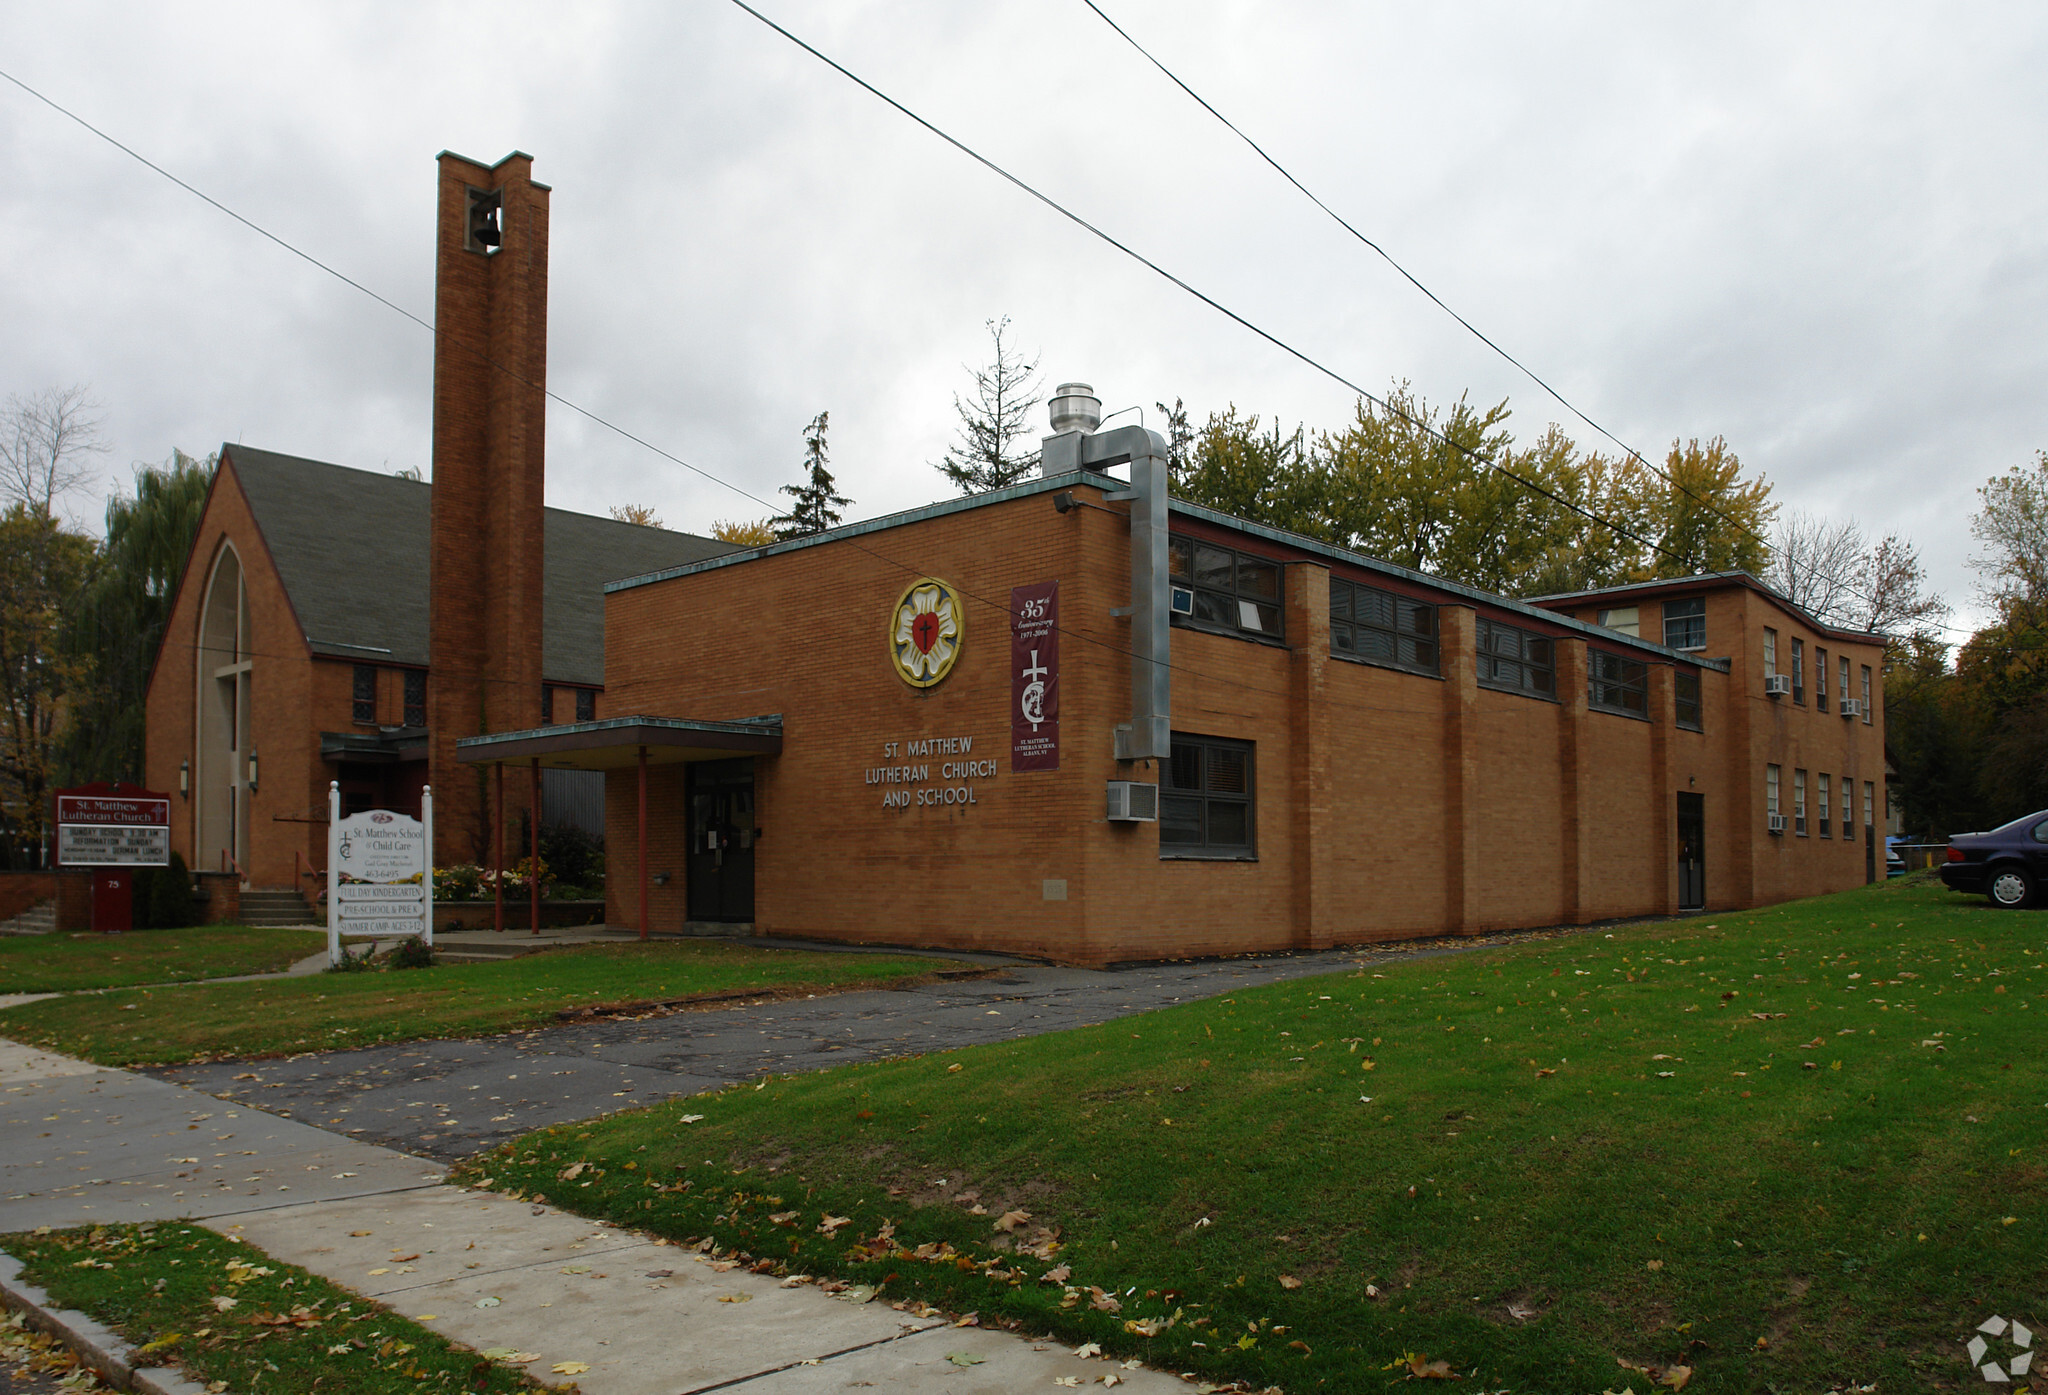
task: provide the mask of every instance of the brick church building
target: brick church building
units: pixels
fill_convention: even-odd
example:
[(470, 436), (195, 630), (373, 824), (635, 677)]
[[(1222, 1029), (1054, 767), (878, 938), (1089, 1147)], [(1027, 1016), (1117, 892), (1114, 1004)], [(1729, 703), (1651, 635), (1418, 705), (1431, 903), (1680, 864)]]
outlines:
[[(713, 540), (544, 507), (548, 194), (521, 153), (488, 167), (444, 152), (439, 171), (432, 483), (226, 444), (148, 687), (146, 783), (174, 795), (173, 845), (196, 871), (239, 870), (247, 886), (312, 890), (311, 871), (324, 868), (329, 781), (340, 781), (346, 811), (379, 806), (416, 812), (422, 785), (436, 789), (437, 863), (487, 862), (492, 848), (484, 776), (454, 760), (457, 735), (593, 719), (605, 712), (602, 584), (623, 575), (707, 559), (731, 549)], [(528, 808), (530, 781), (507, 788), (508, 822)]]
[(607, 838), (607, 922), (646, 934), (715, 930), (1001, 950), (1084, 964), (1245, 952), (1758, 905), (1844, 888), (1880, 876), (1875, 812), (1884, 808), (1881, 639), (1820, 624), (1750, 575), (1727, 572), (1524, 603), (1172, 499), (1162, 440), (1139, 426), (1100, 431), (1099, 401), (1075, 383), (1055, 397), (1040, 479), (753, 550), (544, 508), (547, 195), (522, 154), (488, 167), (441, 156), (432, 485), (228, 446), (149, 690), (148, 782), (174, 791), (174, 842), (198, 868), (232, 863), (256, 886), (294, 886), (323, 864), (326, 784), (341, 780), (351, 805), (406, 805), (429, 780), (437, 793), (437, 862), (489, 861), (495, 808), (514, 822), (544, 778), (601, 783)]

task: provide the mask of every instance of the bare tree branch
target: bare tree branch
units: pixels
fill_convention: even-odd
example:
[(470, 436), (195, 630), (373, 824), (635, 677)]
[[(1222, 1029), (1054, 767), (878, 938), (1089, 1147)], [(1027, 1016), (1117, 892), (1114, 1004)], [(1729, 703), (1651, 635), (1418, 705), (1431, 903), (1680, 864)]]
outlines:
[(101, 438), (101, 409), (84, 384), (48, 389), (29, 396), (11, 395), (0, 415), (0, 496), (22, 505), (42, 517), (50, 517), (56, 499), (90, 478), (93, 473), (87, 459), (108, 449)]

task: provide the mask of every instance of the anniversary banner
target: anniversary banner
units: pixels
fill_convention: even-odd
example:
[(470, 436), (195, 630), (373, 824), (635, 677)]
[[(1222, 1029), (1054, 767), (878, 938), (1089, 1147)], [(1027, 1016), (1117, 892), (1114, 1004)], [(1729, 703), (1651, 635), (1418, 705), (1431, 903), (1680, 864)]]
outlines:
[(1059, 765), (1059, 710), (1058, 581), (1013, 588), (1010, 605), (1012, 621), (1012, 673), (1013, 677), (1011, 769), (1017, 772), (1057, 770)]

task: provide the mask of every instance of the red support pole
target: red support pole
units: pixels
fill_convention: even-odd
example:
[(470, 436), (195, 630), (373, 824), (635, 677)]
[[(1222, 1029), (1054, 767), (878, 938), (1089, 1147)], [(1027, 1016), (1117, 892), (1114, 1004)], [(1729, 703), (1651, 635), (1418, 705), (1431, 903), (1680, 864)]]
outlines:
[(648, 779), (647, 748), (643, 745), (638, 750), (638, 790), (637, 853), (639, 904), (639, 938), (644, 941), (649, 938), (649, 879), (647, 825)]
[(541, 811), (540, 769), (537, 755), (531, 759), (531, 791), (529, 829), (530, 833), (529, 868), (531, 929), (534, 936), (540, 935), (540, 865), (538, 835)]
[(505, 913), (502, 881), (504, 870), (504, 787), (505, 779), (502, 762), (494, 762), (493, 768), (496, 776), (494, 852), (494, 926), (497, 933), (505, 931)]

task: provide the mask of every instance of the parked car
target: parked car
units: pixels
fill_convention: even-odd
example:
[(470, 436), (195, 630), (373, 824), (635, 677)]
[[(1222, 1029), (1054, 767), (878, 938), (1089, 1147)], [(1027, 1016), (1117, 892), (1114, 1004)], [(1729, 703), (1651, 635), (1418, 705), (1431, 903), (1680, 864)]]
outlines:
[(1940, 878), (1953, 890), (1986, 895), (1995, 907), (2014, 909), (2035, 902), (2038, 889), (2048, 884), (2048, 811), (2038, 811), (1991, 831), (1951, 836)]
[(1906, 871), (1905, 860), (1897, 845), (1902, 839), (1887, 839), (1886, 850), (1886, 875), (1888, 879), (1904, 875)]

